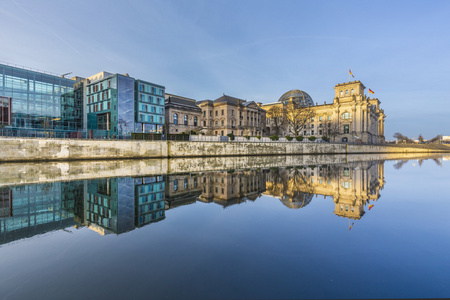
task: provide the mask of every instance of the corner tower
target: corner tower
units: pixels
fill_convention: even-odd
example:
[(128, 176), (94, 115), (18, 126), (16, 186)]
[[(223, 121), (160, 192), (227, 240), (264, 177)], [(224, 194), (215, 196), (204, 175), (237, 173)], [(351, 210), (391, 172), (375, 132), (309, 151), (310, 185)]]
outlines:
[(358, 95), (362, 97), (364, 94), (365, 86), (358, 80), (346, 83), (338, 84), (334, 87), (335, 91), (335, 98), (339, 98), (339, 100), (344, 102), (353, 100), (353, 95)]

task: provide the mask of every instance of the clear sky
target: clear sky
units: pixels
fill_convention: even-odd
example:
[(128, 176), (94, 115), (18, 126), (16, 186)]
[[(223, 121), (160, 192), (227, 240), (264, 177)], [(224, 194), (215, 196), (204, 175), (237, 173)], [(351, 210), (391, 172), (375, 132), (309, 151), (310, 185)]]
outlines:
[(368, 88), (373, 90), (386, 114), (386, 138), (390, 140), (396, 131), (416, 138), (421, 132), (427, 139), (439, 134), (450, 135), (450, 100), (447, 95), (450, 83), (450, 1), (231, 1), (198, 0), (180, 1), (121, 1), (15, 0), (0, 0), (0, 60), (60, 74), (72, 72), (71, 76), (87, 77), (103, 70), (114, 73), (128, 73), (133, 77), (164, 85), (167, 92), (199, 100), (219, 98), (223, 93), (240, 98), (265, 103), (277, 101), (282, 94), (291, 89), (303, 89), (318, 103), (331, 102), (334, 96), (334, 84), (348, 81), (348, 68)]

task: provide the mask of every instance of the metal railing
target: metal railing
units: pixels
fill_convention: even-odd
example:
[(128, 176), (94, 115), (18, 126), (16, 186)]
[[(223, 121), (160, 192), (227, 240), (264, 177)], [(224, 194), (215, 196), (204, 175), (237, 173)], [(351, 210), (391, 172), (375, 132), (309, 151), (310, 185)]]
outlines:
[[(237, 143), (242, 142), (249, 143), (292, 143), (313, 144), (318, 143), (341, 144), (364, 144), (359, 142), (348, 142), (336, 141), (332, 142), (328, 141), (326, 142), (319, 139), (311, 142), (308, 138), (305, 138), (301, 141), (297, 141), (295, 138), (289, 141), (285, 138), (280, 138), (277, 140), (272, 140), (268, 137), (255, 137), (235, 136), (233, 140), (228, 136), (195, 135), (183, 134), (170, 134), (166, 135), (162, 134), (144, 133), (131, 133), (127, 135), (111, 135), (109, 131), (94, 130), (76, 131), (62, 131), (14, 128), (0, 128), (0, 137), (21, 138), (33, 138), (56, 139), (73, 139), (96, 140), (112, 140), (135, 141), (139, 140), (150, 141), (162, 141), (160, 140), (177, 141), (204, 142), (230, 142)], [(377, 145), (374, 143), (370, 145)]]

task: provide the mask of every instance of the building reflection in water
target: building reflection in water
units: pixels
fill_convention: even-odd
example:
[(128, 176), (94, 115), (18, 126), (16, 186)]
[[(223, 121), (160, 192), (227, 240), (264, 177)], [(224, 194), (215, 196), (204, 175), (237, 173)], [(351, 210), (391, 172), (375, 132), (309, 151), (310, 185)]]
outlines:
[(163, 176), (149, 176), (151, 177), (95, 179), (87, 183), (86, 205), (83, 218), (80, 218), (80, 223), (101, 234), (107, 234), (111, 233), (120, 234), (151, 223), (159, 221), (165, 218), (165, 184)]
[(0, 244), (69, 227), (86, 227), (101, 234), (120, 234), (164, 219), (166, 210), (175, 209), (180, 206), (200, 202), (217, 204), (225, 208), (229, 206), (256, 200), (263, 195), (277, 198), (289, 209), (299, 209), (308, 205), (316, 195), (333, 198), (335, 215), (355, 220), (361, 219), (369, 202), (377, 200), (384, 185), (384, 162), (373, 161), (336, 165), (302, 166), (281, 168), (233, 170), (218, 172), (196, 173), (139, 177), (112, 178), (8, 187), (0, 189)]
[(363, 207), (368, 206), (369, 202), (377, 200), (380, 196), (379, 191), (384, 187), (384, 162), (373, 162), (367, 162), (351, 163), (343, 165), (330, 165), (312, 166), (277, 169), (271, 169), (267, 177), (266, 190), (265, 194), (279, 198), (282, 203), (290, 208), (301, 208), (309, 204), (312, 200), (314, 194), (332, 197), (335, 204), (335, 208), (334, 213), (339, 216), (357, 220), (361, 219), (365, 212)]

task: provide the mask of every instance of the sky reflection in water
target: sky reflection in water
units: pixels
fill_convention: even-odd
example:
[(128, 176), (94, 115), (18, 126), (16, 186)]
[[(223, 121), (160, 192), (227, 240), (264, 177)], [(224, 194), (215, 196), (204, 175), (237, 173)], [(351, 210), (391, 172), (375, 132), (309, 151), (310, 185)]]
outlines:
[(346, 164), (298, 166), (263, 169), (249, 169), (169, 175), (127, 177), (13, 186), (0, 189), (1, 211), (0, 226), (0, 297), (9, 299), (38, 298), (123, 298), (134, 297), (159, 298), (354, 298), (450, 297), (450, 260), (447, 249), (450, 245), (448, 212), (450, 208), (448, 186), (450, 182), (449, 161), (440, 158), (427, 160), (357, 162)]

